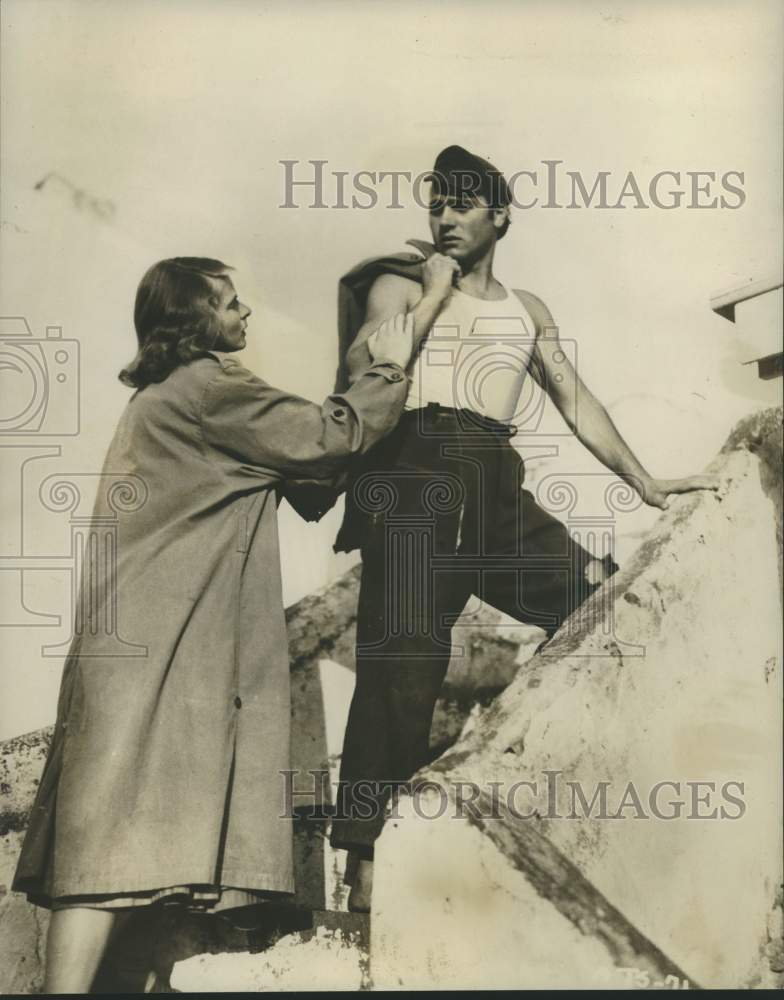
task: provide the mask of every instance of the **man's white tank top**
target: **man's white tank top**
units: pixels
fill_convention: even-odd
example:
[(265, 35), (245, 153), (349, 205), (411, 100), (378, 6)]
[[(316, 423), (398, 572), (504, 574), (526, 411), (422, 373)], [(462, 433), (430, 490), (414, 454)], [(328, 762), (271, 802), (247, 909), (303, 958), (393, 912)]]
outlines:
[(466, 409), (509, 424), (514, 416), (535, 343), (536, 331), (532, 318), (516, 295), (505, 288), (506, 298), (499, 300), (483, 300), (455, 289), (424, 342), (411, 371), (411, 383), (405, 409), (417, 409), (433, 403), (458, 409)]

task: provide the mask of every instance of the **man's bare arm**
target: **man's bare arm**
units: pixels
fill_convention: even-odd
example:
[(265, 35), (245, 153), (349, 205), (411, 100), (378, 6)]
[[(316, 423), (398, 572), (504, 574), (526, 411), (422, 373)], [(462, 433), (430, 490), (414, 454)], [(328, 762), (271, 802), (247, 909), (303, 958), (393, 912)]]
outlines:
[(705, 489), (717, 490), (719, 485), (716, 476), (698, 475), (672, 480), (656, 479), (647, 472), (624, 440), (604, 407), (580, 378), (560, 345), (557, 328), (553, 327), (543, 331), (537, 341), (533, 370), (538, 369), (537, 379), (551, 398), (568, 425), (585, 447), (601, 462), (634, 488), (648, 505), (667, 510), (669, 494)]
[(371, 287), (367, 302), (365, 320), (347, 353), (346, 360), (349, 378), (352, 383), (371, 365), (371, 357), (367, 342), (383, 322), (400, 312), (412, 312), (414, 323), (414, 352), (430, 330), (441, 309), (451, 294), (453, 275), (459, 272), (458, 265), (452, 259), (439, 254), (433, 254), (423, 266), (423, 283), (421, 287), (413, 280), (396, 275), (381, 275)]

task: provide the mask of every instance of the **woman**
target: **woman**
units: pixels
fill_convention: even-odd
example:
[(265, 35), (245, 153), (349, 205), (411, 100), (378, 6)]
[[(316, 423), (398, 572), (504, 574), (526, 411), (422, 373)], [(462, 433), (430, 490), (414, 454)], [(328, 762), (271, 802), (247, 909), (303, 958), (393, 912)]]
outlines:
[[(407, 385), (403, 371), (412, 350), (411, 321), (399, 315), (380, 328), (371, 368), (344, 396), (327, 398), (322, 407), (268, 386), (231, 357), (244, 346), (249, 309), (239, 301), (224, 263), (203, 258), (176, 258), (153, 265), (138, 287), (134, 317), (140, 350), (119, 378), (137, 389), (120, 420), (103, 467), (107, 480), (126, 482), (135, 502), (118, 504), (116, 489), (98, 496), (93, 518), (114, 517), (117, 525), (116, 567), (87, 561), (82, 582), (83, 615), (65, 664), (54, 736), (13, 884), (36, 904), (51, 908), (45, 992), (88, 992), (118, 912), (162, 900), (214, 910), (246, 905), (272, 893), (292, 893), (292, 837), (282, 806), (289, 745), (289, 673), (276, 522), (277, 490), (290, 478), (328, 479), (393, 428), (403, 408)], [(116, 602), (117, 628), (110, 638), (98, 627), (111, 603)], [(117, 657), (116, 635), (134, 655)]]

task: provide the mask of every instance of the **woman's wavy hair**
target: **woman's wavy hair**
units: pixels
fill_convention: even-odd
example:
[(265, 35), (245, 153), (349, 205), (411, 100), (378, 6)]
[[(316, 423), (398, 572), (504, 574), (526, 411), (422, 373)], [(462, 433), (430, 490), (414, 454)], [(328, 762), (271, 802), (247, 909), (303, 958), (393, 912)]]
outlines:
[(120, 382), (140, 390), (149, 384), (163, 381), (176, 368), (191, 361), (213, 347), (218, 333), (215, 317), (210, 307), (217, 308), (219, 301), (212, 279), (224, 278), (232, 268), (219, 260), (195, 257), (178, 257), (158, 262), (149, 269), (140, 282), (135, 299), (134, 321), (139, 347), (135, 358), (119, 374)]

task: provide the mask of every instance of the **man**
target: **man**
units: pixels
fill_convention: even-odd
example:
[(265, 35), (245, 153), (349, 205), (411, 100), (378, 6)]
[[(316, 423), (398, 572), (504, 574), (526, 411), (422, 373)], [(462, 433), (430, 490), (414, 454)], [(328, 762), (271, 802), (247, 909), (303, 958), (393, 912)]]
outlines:
[(372, 452), (372, 459), (357, 472), (347, 499), (347, 514), (337, 548), (362, 547), (363, 568), (358, 609), (356, 685), (343, 748), (340, 807), (333, 826), (332, 844), (349, 850), (350, 909), (369, 910), (374, 842), (382, 827), (384, 806), (392, 787), (411, 777), (427, 760), (432, 713), (449, 661), (451, 627), (472, 593), (525, 624), (538, 624), (549, 636), (617, 567), (608, 552), (598, 560), (574, 541), (561, 523), (537, 506), (531, 493), (522, 489), (523, 463), (509, 442), (516, 432), (512, 422), (527, 373), (545, 390), (577, 437), (601, 462), (637, 490), (647, 504), (666, 509), (668, 494), (717, 487), (709, 476), (659, 481), (646, 471), (623, 440), (603, 407), (571, 366), (547, 306), (531, 293), (506, 289), (492, 274), (496, 245), (509, 228), (511, 195), (502, 174), (490, 163), (455, 145), (438, 154), (431, 179), (430, 227), (436, 250), (423, 262), (407, 257), (366, 263), (347, 276), (350, 288), (361, 289), (368, 275), (372, 276), (363, 323), (345, 357), (351, 380), (367, 368), (377, 323), (403, 309), (414, 317), (414, 351), (406, 409), (395, 432)]

